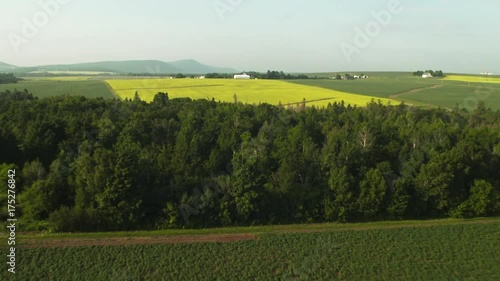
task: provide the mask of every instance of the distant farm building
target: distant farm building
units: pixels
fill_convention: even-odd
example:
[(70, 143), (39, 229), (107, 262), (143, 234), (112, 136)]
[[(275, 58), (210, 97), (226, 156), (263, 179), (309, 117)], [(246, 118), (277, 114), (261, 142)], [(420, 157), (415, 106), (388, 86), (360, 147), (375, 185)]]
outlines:
[(365, 79), (370, 78), (366, 75), (354, 75), (350, 76), (348, 73), (347, 76), (344, 76), (338, 75), (334, 77), (329, 78), (335, 80), (341, 80), (358, 79)]
[(234, 79), (250, 79), (250, 75), (248, 75), (245, 73), (242, 74), (234, 75)]
[(429, 73), (424, 73), (422, 76), (422, 78), (432, 78), (433, 76)]

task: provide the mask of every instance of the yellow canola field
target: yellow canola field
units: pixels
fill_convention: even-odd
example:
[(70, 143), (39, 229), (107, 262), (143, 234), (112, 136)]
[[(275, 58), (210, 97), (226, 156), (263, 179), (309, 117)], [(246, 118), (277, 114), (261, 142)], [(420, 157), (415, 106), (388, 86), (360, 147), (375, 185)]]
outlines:
[(168, 92), (169, 98), (177, 98), (188, 97), (192, 99), (206, 99), (210, 100), (213, 98), (217, 101), (230, 102), (234, 102), (234, 95), (236, 94), (238, 101), (249, 104), (269, 103), (275, 105), (281, 104), (284, 105), (303, 102), (304, 97), (309, 106), (322, 107), (334, 102), (339, 102), (344, 101), (346, 105), (348, 104), (360, 106), (366, 106), (372, 99), (379, 100), (385, 104), (389, 103), (396, 105), (401, 102), (394, 100), (354, 94), (326, 89), (318, 87), (295, 84), (284, 81), (272, 80), (243, 80), (221, 79), (128, 79), (126, 80), (105, 80), (118, 96), (123, 99), (127, 98), (132, 99), (137, 91), (141, 99), (148, 102), (152, 101), (155, 95), (159, 92)]
[(500, 83), (500, 78), (496, 77), (480, 76), (475, 76), (455, 75), (449, 75), (451, 76), (447, 76), (442, 80), (455, 81), (467, 82), (476, 83)]

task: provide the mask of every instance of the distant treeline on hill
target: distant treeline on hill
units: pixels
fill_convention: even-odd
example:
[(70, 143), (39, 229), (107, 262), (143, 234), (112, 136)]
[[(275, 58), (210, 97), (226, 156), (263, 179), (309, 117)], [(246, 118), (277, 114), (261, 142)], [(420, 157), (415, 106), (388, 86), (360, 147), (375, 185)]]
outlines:
[[(262, 73), (253, 71), (245, 72), (247, 74), (251, 76), (251, 78), (263, 79), (282, 80), (307, 79), (310, 79), (310, 77), (306, 75), (302, 74), (292, 75), (294, 74), (286, 74), (282, 71), (272, 71), (268, 70), (266, 73)], [(208, 73), (205, 77), (206, 78), (215, 78), (230, 79), (234, 77), (234, 75), (232, 74)]]
[(0, 84), (2, 84), (17, 83), (20, 79), (16, 77), (15, 77), (13, 73), (4, 74), (0, 73)]
[[(16, 168), (16, 188), (23, 230), (49, 230), (65, 232), (207, 227), (275, 224), (489, 216), (500, 216), (500, 111), (490, 111), (482, 103), (474, 112), (440, 109), (423, 109), (405, 105), (389, 106), (374, 102), (362, 108), (348, 106), (341, 102), (332, 104), (324, 109), (310, 108), (300, 111), (289, 110), (267, 104), (255, 106), (204, 100), (169, 99), (167, 93), (158, 93), (151, 104), (138, 99), (124, 101), (68, 96), (37, 99), (27, 91), (0, 93), (0, 182), (7, 183), (8, 170)], [(0, 209), (7, 210), (7, 185), (3, 183), (5, 200), (0, 200)], [(7, 214), (1, 211), (0, 220), (7, 221)]]
[(189, 74), (177, 73), (173, 74), (169, 73), (128, 73), (127, 76), (140, 77), (166, 77), (185, 78), (195, 78), (200, 76), (201, 75)]
[(429, 70), (423, 71), (419, 70), (413, 73), (414, 76), (422, 76), (423, 74), (428, 73), (432, 75), (432, 77), (444, 77), (445, 75), (442, 70), (432, 71), (434, 70)]
[[(244, 72), (252, 78), (261, 79), (284, 80), (307, 79), (325, 79), (327, 78), (317, 76), (311, 77), (307, 75), (303, 74), (287, 74), (282, 71), (270, 71), (270, 70), (264, 73), (252, 71)], [(176, 74), (170, 74), (162, 73), (164, 74), (154, 73), (128, 73), (127, 76), (165, 77), (184, 78), (196, 78), (201, 76), (199, 75), (178, 73)], [(208, 79), (233, 79), (235, 74), (233, 73), (209, 73), (203, 76)]]

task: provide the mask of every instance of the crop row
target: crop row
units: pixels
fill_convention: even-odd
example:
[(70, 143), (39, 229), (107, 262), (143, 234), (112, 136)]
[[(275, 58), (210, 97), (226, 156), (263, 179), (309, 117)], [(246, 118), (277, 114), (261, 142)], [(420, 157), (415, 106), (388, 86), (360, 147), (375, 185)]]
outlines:
[(344, 231), (325, 233), (265, 234), (256, 241), (245, 241), (233, 243), (207, 243), (160, 245), (146, 245), (34, 249), (19, 248), (19, 259), (18, 280), (76, 280), (494, 280), (500, 276), (500, 224), (475, 224), (471, 225), (441, 226), (357, 231)]

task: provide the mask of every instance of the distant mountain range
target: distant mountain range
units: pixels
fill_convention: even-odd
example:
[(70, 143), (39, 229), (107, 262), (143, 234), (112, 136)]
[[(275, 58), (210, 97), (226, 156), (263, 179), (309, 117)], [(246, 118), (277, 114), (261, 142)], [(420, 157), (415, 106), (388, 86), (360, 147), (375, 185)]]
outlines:
[(14, 71), (17, 67), (1, 62), (0, 63), (0, 72), (10, 72)]
[(54, 65), (47, 65), (28, 67), (18, 67), (0, 62), (0, 72), (27, 73), (37, 71), (37, 72), (50, 71), (78, 71), (101, 72), (110, 72), (123, 74), (132, 73), (142, 74), (146, 73), (151, 74), (177, 74), (175, 73), (192, 74), (221, 73), (236, 73), (239, 71), (232, 68), (218, 67), (203, 64), (195, 60), (183, 60), (172, 62), (166, 62), (155, 60), (134, 60), (132, 61), (110, 61), (74, 64)]

